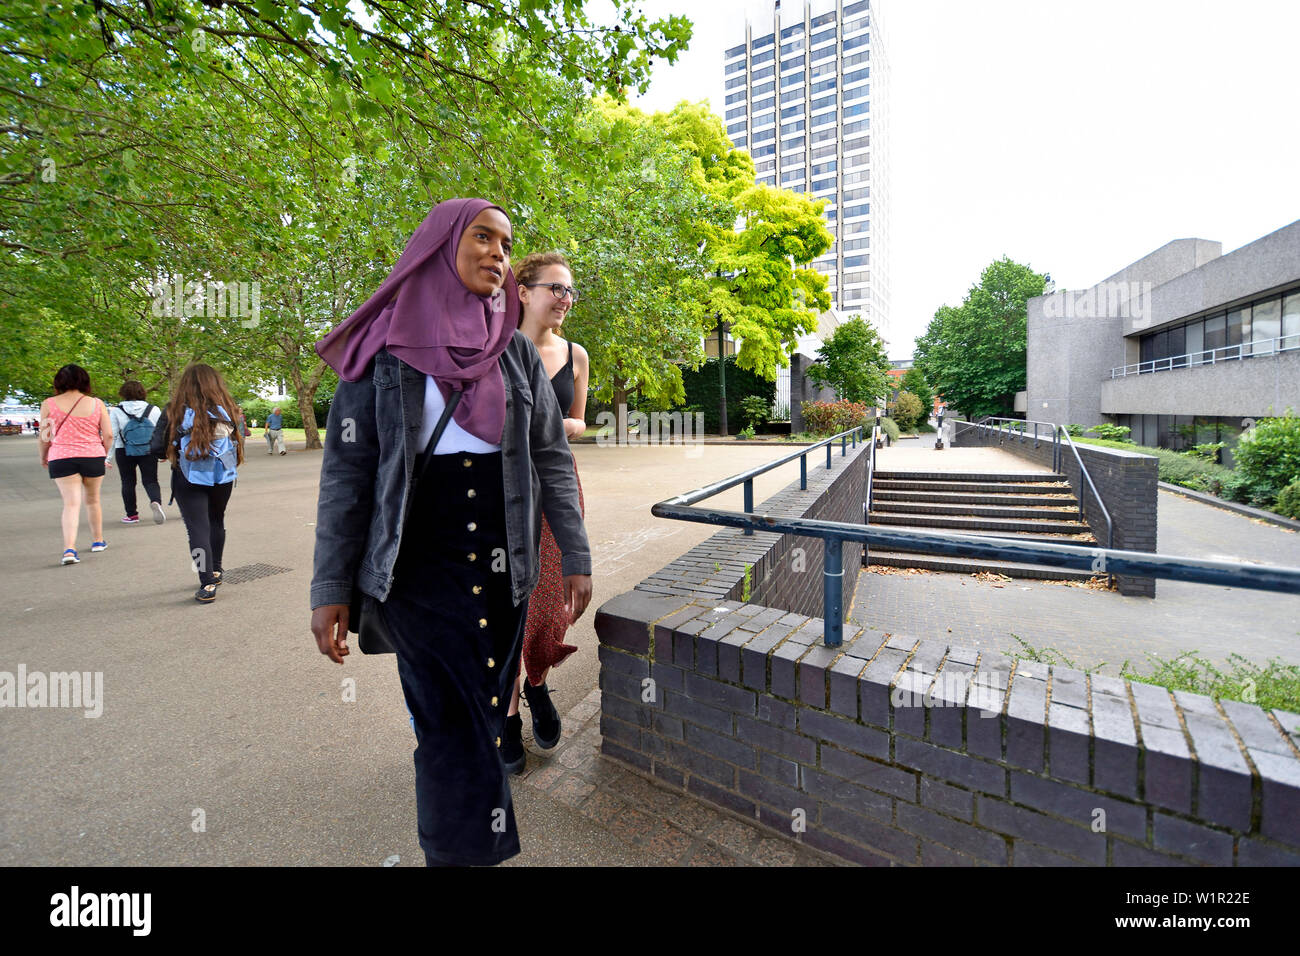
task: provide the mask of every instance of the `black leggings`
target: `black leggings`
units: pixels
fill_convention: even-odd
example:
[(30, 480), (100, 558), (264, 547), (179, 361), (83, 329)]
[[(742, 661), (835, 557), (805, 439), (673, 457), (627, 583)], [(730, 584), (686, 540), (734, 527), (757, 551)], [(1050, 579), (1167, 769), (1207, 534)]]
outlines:
[(122, 498), (126, 516), (137, 516), (136, 472), (139, 468), (140, 480), (150, 501), (161, 502), (161, 495), (157, 475), (157, 459), (151, 454), (140, 456), (128, 456), (124, 448), (116, 448), (115, 455), (121, 481)]
[(202, 586), (215, 582), (213, 571), (222, 571), (222, 559), (225, 541), (224, 515), (235, 482), (211, 486), (195, 485), (190, 483), (179, 470), (174, 468), (172, 472), (171, 490), (179, 508), (187, 530), (192, 561)]

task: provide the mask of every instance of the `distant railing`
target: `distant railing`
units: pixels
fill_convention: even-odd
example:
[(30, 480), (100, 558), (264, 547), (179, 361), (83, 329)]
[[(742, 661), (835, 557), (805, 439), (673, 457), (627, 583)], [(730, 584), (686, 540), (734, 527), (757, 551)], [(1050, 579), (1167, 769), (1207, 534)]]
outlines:
[(1222, 362), (1267, 355), (1273, 355), (1300, 347), (1300, 332), (1288, 335), (1242, 343), (1209, 350), (1199, 351), (1113, 368), (1110, 374), (1111, 379), (1122, 378), (1129, 375), (1146, 374), (1208, 364), (1212, 365)]

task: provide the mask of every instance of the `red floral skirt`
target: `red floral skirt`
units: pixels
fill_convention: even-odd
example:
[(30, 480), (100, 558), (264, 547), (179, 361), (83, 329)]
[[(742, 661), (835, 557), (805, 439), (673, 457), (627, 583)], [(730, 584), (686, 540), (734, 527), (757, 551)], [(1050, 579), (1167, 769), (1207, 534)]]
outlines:
[[(543, 515), (541, 533), (539, 581), (529, 600), (522, 657), (529, 683), (536, 687), (542, 683), (542, 676), (547, 668), (557, 666), (578, 648), (563, 642), (569, 623), (564, 601), (564, 586), (562, 568), (562, 554)], [(578, 484), (580, 507), (585, 518), (585, 506), (579, 479)]]

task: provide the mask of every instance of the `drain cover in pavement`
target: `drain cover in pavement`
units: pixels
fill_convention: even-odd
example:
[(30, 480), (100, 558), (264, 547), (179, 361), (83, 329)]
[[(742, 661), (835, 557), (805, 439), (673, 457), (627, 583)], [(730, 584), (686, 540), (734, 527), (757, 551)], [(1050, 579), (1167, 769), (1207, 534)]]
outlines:
[(291, 568), (282, 567), (260, 563), (256, 563), (226, 570), (223, 575), (223, 583), (245, 583), (257, 579), (291, 571)]

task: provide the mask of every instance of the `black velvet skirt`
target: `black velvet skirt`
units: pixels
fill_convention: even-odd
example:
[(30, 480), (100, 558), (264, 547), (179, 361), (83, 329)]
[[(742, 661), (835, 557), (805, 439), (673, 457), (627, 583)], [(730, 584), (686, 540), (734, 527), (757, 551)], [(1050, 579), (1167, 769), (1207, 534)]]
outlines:
[(435, 456), (417, 489), (405, 529), (389, 599), (380, 605), (397, 653), (399, 674), (416, 733), (415, 767), (419, 841), (429, 863), (445, 865), (494, 865), (520, 852), (508, 778), (500, 756), (500, 745), (514, 677), (518, 670), (528, 601), (513, 606), (506, 534), (501, 452), (486, 454), (459, 453)]

